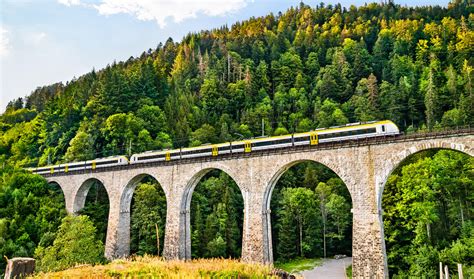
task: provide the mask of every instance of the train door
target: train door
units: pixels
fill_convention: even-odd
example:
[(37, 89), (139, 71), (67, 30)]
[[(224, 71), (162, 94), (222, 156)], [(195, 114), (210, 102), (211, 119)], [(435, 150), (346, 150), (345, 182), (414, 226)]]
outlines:
[(249, 141), (247, 142), (245, 142), (244, 145), (244, 152), (246, 153), (250, 153), (251, 151), (251, 142)]
[(217, 156), (218, 154), (218, 147), (216, 146), (212, 146), (212, 156)]
[(318, 138), (318, 134), (316, 133), (311, 133), (310, 136), (310, 145), (317, 145), (319, 141)]

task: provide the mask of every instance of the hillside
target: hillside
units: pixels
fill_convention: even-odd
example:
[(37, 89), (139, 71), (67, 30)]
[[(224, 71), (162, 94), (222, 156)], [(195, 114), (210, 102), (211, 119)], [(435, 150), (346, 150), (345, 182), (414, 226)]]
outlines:
[(124, 154), (172, 146), (176, 147), (262, 135), (262, 119), (266, 135), (306, 130), (351, 122), (384, 119), (394, 120), (403, 130), (470, 124), (473, 120), (473, 97), (474, 7), (466, 0), (456, 0), (446, 8), (437, 7), (407, 8), (392, 3), (384, 5), (372, 4), (360, 7), (342, 8), (340, 4), (312, 7), (302, 4), (283, 13), (256, 18), (215, 29), (187, 35), (180, 43), (169, 40), (135, 58), (112, 64), (98, 71), (93, 71), (69, 82), (39, 87), (26, 98), (11, 101), (1, 119), (0, 152), (20, 166), (33, 166), (64, 161), (80, 160), (117, 154)]

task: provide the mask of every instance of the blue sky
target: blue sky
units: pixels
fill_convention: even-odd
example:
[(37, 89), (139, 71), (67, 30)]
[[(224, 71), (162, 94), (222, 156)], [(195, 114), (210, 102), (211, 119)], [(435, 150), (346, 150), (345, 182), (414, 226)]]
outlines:
[[(255, 16), (265, 15), (272, 12), (284, 11), (291, 6), (298, 5), (300, 1), (283, 0), (117, 0), (0, 0), (0, 112), (4, 111), (6, 104), (12, 99), (26, 96), (37, 87), (61, 81), (65, 82), (88, 72), (93, 68), (100, 69), (115, 61), (127, 60), (130, 56), (137, 56), (147, 49), (156, 47), (159, 42), (163, 42), (171, 36), (177, 42), (187, 33), (217, 27)], [(449, 0), (395, 0), (401, 5), (421, 5), (436, 4), (446, 6)], [(359, 6), (372, 1), (360, 0), (347, 0), (333, 1), (325, 0), (326, 4), (340, 3), (345, 6), (355, 5)], [(304, 3), (314, 6), (319, 4), (322, 0), (308, 0)]]

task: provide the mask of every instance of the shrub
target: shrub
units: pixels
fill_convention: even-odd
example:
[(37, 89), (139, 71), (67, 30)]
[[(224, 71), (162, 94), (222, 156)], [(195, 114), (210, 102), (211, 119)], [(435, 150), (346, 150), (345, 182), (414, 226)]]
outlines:
[(70, 215), (63, 218), (59, 229), (52, 245), (47, 247), (39, 246), (35, 251), (35, 257), (38, 259), (36, 268), (40, 271), (54, 271), (68, 268), (80, 264), (92, 264), (104, 262), (103, 254), (104, 252), (104, 244), (99, 240), (97, 240), (96, 229), (88, 216), (72, 216)]

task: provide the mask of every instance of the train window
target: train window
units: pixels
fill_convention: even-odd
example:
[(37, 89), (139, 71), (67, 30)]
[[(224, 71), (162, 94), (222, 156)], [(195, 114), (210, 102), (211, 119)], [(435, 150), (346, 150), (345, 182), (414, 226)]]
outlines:
[(230, 150), (230, 145), (226, 145), (228, 146), (222, 146), (217, 149), (220, 151), (225, 151)]
[(285, 138), (287, 139), (282, 139), (273, 141), (273, 144), (280, 144), (289, 143), (291, 142), (291, 138)]
[(260, 141), (253, 143), (254, 148), (255, 147), (266, 146), (274, 144), (274, 141), (270, 140), (266, 140), (268, 141)]
[(145, 156), (137, 158), (137, 161), (146, 160), (154, 159), (163, 158), (165, 157), (165, 154), (159, 154), (157, 155)]
[(96, 162), (96, 166), (104, 165), (109, 164), (116, 163), (119, 161), (117, 160), (107, 160), (109, 161)]
[(385, 125), (382, 125), (382, 132), (385, 132)]
[(306, 137), (302, 137), (294, 138), (295, 143), (296, 142), (309, 141), (310, 139), (310, 137), (308, 136), (304, 136)]
[(318, 137), (321, 139), (327, 139), (332, 138), (337, 136), (337, 133), (331, 133), (327, 134), (323, 134)]

